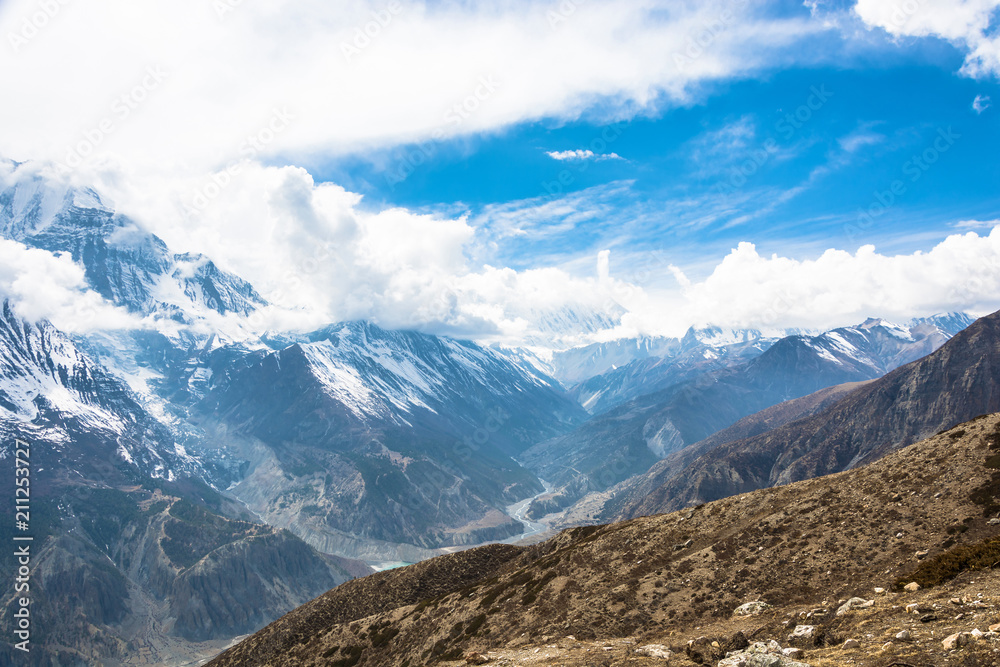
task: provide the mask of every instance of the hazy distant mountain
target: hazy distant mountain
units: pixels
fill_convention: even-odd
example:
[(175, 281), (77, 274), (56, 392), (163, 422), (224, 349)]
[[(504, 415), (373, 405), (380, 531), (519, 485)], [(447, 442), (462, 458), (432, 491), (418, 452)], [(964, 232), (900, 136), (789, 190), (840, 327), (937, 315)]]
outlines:
[(756, 489), (849, 469), (978, 415), (1000, 411), (1000, 312), (976, 321), (929, 356), (902, 367), (880, 379), (854, 391), (821, 413), (748, 438), (715, 447), (683, 467), (667, 460), (653, 468), (642, 480), (635, 480), (645, 491), (626, 495), (617, 514), (625, 516), (654, 513)]
[(890, 369), (933, 351), (950, 337), (952, 328), (959, 327), (968, 319), (960, 314), (941, 317), (942, 327), (936, 318), (916, 322), (908, 328), (873, 319), (855, 327), (841, 328), (814, 337), (792, 336), (779, 340), (750, 361), (695, 376), (663, 390), (634, 399), (594, 417), (570, 433), (539, 444), (526, 451), (521, 460), (543, 478), (562, 488), (547, 504), (538, 507), (552, 510), (567, 505), (591, 491), (600, 491), (646, 471), (659, 460), (704, 439), (748, 415), (784, 401), (805, 396), (825, 387), (879, 378)]

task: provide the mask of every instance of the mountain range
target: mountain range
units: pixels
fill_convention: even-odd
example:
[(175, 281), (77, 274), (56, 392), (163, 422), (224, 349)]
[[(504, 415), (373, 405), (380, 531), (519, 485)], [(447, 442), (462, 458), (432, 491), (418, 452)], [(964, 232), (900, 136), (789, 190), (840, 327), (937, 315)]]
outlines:
[[(247, 316), (269, 305), (250, 283), (201, 255), (176, 252), (91, 189), (55, 185), (41, 176), (21, 174), (0, 186), (0, 236), (30, 248), (65, 254), (81, 267), (88, 287), (132, 316), (131, 328), (64, 333), (47, 321), (26, 320), (13, 300), (0, 300), (0, 467), (13, 477), (11, 449), (18, 438), (33, 445), (34, 600), (39, 630), (32, 664), (182, 664), (214, 655), (238, 635), (252, 632), (325, 591), (387, 566), (416, 562), (486, 543), (540, 536), (549, 526), (636, 517), (851, 468), (995, 407), (996, 315), (975, 322), (961, 313), (912, 320), (902, 327), (879, 319), (826, 332), (691, 329), (683, 338), (647, 337), (555, 350), (509, 349), (351, 320), (309, 331), (254, 331)], [(413, 590), (393, 589), (400, 603), (412, 604), (471, 582), (523, 553), (518, 546), (456, 554), (437, 585), (421, 580)], [(556, 311), (537, 314), (538, 330), (557, 340), (565, 329), (591, 334), (618, 324), (613, 316)], [(371, 581), (412, 581), (408, 575), (383, 574)], [(349, 606), (338, 618), (372, 608)], [(0, 539), (12, 537), (7, 517)]]

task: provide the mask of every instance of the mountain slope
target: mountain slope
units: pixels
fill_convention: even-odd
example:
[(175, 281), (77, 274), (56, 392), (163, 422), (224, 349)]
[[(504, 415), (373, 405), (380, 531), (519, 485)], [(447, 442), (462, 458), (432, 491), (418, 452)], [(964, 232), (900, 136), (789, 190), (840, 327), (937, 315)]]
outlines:
[[(427, 555), (426, 549), (505, 538), (523, 531), (522, 526), (501, 512), (505, 506), (543, 490), (539, 481), (512, 459), (534, 442), (569, 429), (586, 414), (551, 381), (514, 364), (498, 354), (474, 344), (410, 332), (387, 331), (368, 323), (344, 323), (319, 331), (280, 350), (259, 352), (238, 358), (212, 376), (213, 389), (196, 408), (207, 429), (222, 429), (230, 446), (241, 446), (257, 463), (233, 492), (274, 525), (286, 526), (324, 551), (363, 556), (372, 560), (406, 560)], [(405, 555), (391, 544), (413, 546)]]
[(851, 394), (822, 413), (760, 435), (714, 448), (681, 470), (664, 468), (654, 491), (644, 498), (635, 498), (621, 510), (622, 517), (653, 513), (777, 484), (781, 484), (848, 469), (977, 415), (1000, 410), (1000, 312), (978, 320), (933, 354), (901, 368)]
[[(8, 302), (4, 301), (0, 310), (0, 433), (23, 433), (25, 437), (46, 442), (49, 446), (39, 451), (39, 463), (56, 471), (80, 475), (92, 481), (102, 481), (106, 471), (126, 467), (131, 475), (148, 478), (198, 474), (201, 470), (197, 462), (175, 443), (169, 431), (145, 410), (125, 384), (80, 350), (72, 341), (46, 322), (31, 324), (19, 318)], [(3, 451), (10, 449), (10, 440), (4, 440)]]
[[(990, 664), (992, 641), (974, 644), (957, 655), (945, 651), (940, 639), (958, 630), (981, 628), (1000, 619), (1000, 577), (988, 569), (963, 573), (960, 566), (927, 595), (885, 591), (868, 608), (836, 615), (836, 600), (871, 596), (873, 587), (900, 591), (896, 586), (916, 575), (930, 587), (921, 565), (945, 562), (963, 549), (997, 537), (999, 530), (988, 522), (1000, 506), (998, 473), (991, 463), (1000, 447), (1000, 415), (990, 416), (896, 452), (865, 468), (725, 499), (694, 509), (603, 526), (571, 529), (535, 547), (494, 552), (495, 546), (369, 577), (331, 591), (232, 648), (209, 663), (214, 667), (292, 667), (326, 662), (355, 666), (460, 665), (471, 652), (491, 655), (495, 664), (644, 665), (663, 661), (637, 655), (636, 646), (655, 642), (675, 653), (669, 664), (714, 664), (729, 650), (747, 647), (748, 641), (776, 639), (784, 645), (797, 624), (813, 628), (812, 637), (796, 644), (804, 649), (809, 665), (846, 664), (859, 658), (886, 657), (886, 664), (944, 664), (946, 657), (970, 656), (968, 664)], [(755, 616), (733, 617), (737, 605), (758, 599), (776, 607)], [(907, 627), (911, 640), (895, 640), (891, 650), (883, 646), (894, 634)], [(478, 579), (471, 582), (466, 569), (471, 560), (479, 564)], [(912, 601), (924, 608), (920, 619), (902, 606)], [(844, 640), (852, 636), (862, 643), (859, 649), (844, 649)], [(500, 656), (518, 654), (523, 662), (505, 662)], [(423, 596), (401, 596), (400, 591), (423, 591)], [(989, 656), (986, 662), (971, 662), (971, 655)]]
[[(86, 665), (125, 658), (142, 649), (156, 663), (199, 651), (193, 642), (209, 641), (216, 650), (235, 636), (253, 630), (331, 586), (371, 570), (362, 564), (321, 556), (294, 535), (255, 523), (225, 517), (245, 515), (246, 511), (205, 484), (210, 475), (200, 460), (178, 445), (169, 429), (145, 409), (131, 389), (47, 322), (24, 322), (5, 301), (0, 309), (0, 472), (14, 480), (15, 441), (22, 440), (30, 445), (33, 652), (34, 665)], [(14, 504), (0, 511), (0, 537), (11, 543)], [(9, 571), (17, 569), (10, 550), (0, 560), (0, 566)], [(2, 607), (12, 604), (13, 588), (0, 597)]]
[[(649, 470), (657, 462), (720, 431), (744, 417), (787, 400), (805, 396), (823, 388), (880, 377), (894, 364), (934, 349), (950, 337), (946, 330), (930, 321), (915, 322), (909, 329), (872, 319), (856, 327), (838, 329), (815, 337), (792, 336), (779, 340), (755, 358), (732, 367), (700, 375), (659, 392), (640, 397), (594, 417), (570, 433), (534, 446), (521, 457), (523, 463), (559, 489), (545, 508), (551, 510), (562, 508), (591, 492), (601, 491)], [(961, 316), (947, 321), (953, 326), (961, 321)]]
[(897, 326), (880, 319), (871, 319), (855, 327), (845, 327), (811, 337), (792, 332), (743, 330), (727, 331), (718, 328), (692, 329), (681, 339), (656, 338), (630, 339), (568, 350), (554, 355), (552, 365), (555, 376), (565, 382), (564, 376), (573, 378), (572, 394), (593, 414), (599, 414), (637, 397), (659, 391), (707, 372), (729, 368), (753, 359), (782, 339), (794, 337), (812, 346), (829, 361), (867, 366), (879, 375), (932, 352), (951, 336), (972, 322), (972, 318), (962, 313), (951, 313), (913, 320), (907, 326)]

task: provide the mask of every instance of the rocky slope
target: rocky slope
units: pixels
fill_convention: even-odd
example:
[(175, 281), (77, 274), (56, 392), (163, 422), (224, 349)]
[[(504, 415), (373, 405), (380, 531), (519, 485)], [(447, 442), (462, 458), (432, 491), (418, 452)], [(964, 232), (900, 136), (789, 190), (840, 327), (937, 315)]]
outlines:
[[(1000, 558), (1000, 471), (1000, 414), (976, 419), (854, 470), (712, 502), (696, 508), (609, 525), (571, 529), (542, 544), (527, 548), (491, 547), (369, 577), (331, 591), (218, 656), (210, 665), (350, 665), (497, 664), (632, 665), (665, 664), (643, 647), (654, 645), (673, 654), (670, 665), (714, 664), (753, 641), (771, 641), (800, 650), (796, 660), (816, 667), (863, 659), (875, 664), (993, 664), (992, 635), (946, 639), (956, 632), (982, 631), (1000, 621), (1000, 577), (988, 568)], [(757, 600), (767, 603), (751, 616), (733, 616), (738, 606)], [(415, 596), (401, 596), (399, 591), (424, 590), (433, 583), (438, 588)], [(471, 583), (463, 563), (480, 563)], [(902, 589), (914, 580), (924, 588), (914, 593)], [(789, 664), (790, 657), (773, 658), (765, 664)]]
[(933, 354), (901, 368), (853, 392), (823, 412), (750, 438), (736, 441), (706, 451), (683, 468), (676, 461), (659, 463), (640, 484), (644, 489), (627, 497), (618, 513), (622, 516), (637, 516), (703, 502), (767, 486), (794, 481), (851, 468), (979, 414), (1000, 410), (1000, 312), (978, 320)]
[[(293, 535), (254, 523), (226, 518), (246, 514), (233, 500), (222, 497), (204, 482), (209, 470), (177, 443), (169, 429), (145, 409), (131, 389), (50, 324), (25, 322), (6, 302), (0, 308), (0, 473), (14, 480), (14, 445), (16, 438), (30, 443), (32, 565), (33, 665), (111, 664), (141, 654), (147, 664), (162, 664), (190, 654), (196, 642), (211, 641), (215, 650), (237, 635), (251, 631), (329, 587), (370, 570), (365, 565), (323, 557)], [(0, 538), (11, 544), (14, 504), (0, 511)], [(16, 571), (12, 550), (5, 550), (0, 565), (7, 572)], [(0, 604), (6, 609), (14, 597), (12, 587), (4, 592)]]
[(325, 551), (378, 560), (409, 560), (437, 547), (478, 543), (522, 533), (524, 527), (501, 512), (505, 506), (543, 490), (536, 477), (512, 459), (534, 442), (568, 430), (586, 415), (552, 381), (475, 344), (416, 333), (388, 331), (367, 323), (344, 323), (315, 333), (280, 350), (259, 352), (239, 358), (213, 375), (211, 392), (194, 409), (208, 429), (224, 429), (227, 443), (257, 457), (245, 478), (231, 490), (271, 524), (288, 527)]

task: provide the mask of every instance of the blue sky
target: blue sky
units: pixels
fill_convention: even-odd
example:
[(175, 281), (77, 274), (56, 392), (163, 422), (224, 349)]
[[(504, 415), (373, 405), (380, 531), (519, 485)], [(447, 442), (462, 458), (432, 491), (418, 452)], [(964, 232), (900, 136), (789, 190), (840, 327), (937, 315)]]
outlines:
[[(894, 55), (876, 66), (869, 58), (835, 67), (827, 64), (772, 72), (761, 78), (714, 85), (691, 104), (636, 119), (525, 123), (480, 136), (393, 146), (375, 154), (353, 155), (316, 166), (315, 175), (366, 195), (371, 206), (403, 206), (416, 210), (465, 212), (489, 226), (493, 209), (506, 205), (518, 211), (569, 197), (594, 215), (569, 225), (558, 214), (530, 221), (538, 235), (505, 239), (497, 258), (511, 266), (528, 269), (543, 255), (549, 263), (594, 256), (601, 248), (618, 248), (626, 252), (654, 246), (686, 265), (715, 261), (741, 240), (753, 240), (763, 250), (809, 258), (833, 247), (854, 251), (868, 243), (885, 252), (904, 253), (928, 249), (956, 231), (956, 222), (1000, 219), (1000, 129), (995, 108), (973, 109), (975, 99), (1000, 99), (998, 83), (959, 76), (962, 54), (948, 45), (884, 46), (910, 52), (909, 57)], [(574, 150), (614, 153), (621, 159), (554, 160), (547, 153)], [(894, 181), (904, 181), (905, 189), (884, 212), (872, 207), (887, 199)], [(944, 153), (934, 147), (942, 130), (950, 137)], [(926, 150), (932, 165), (920, 159)]]
[[(257, 3), (187, 0), (152, 7), (119, 0), (61, 4), (41, 22), (35, 0), (9, 0), (0, 6), (0, 87), (21, 93), (0, 108), (0, 155), (29, 165), (1, 178), (12, 183), (38, 172), (62, 185), (91, 186), (178, 251), (199, 251), (249, 280), (273, 305), (254, 327), (289, 329), (353, 319), (501, 342), (556, 347), (639, 334), (681, 334), (690, 326), (825, 328), (881, 316), (899, 320), (955, 309), (984, 314), (1000, 306), (1000, 215), (997, 112), (1000, 107), (1000, 0), (769, 0), (497, 0), (493, 2), (370, 0)], [(20, 265), (30, 266), (29, 255), (10, 245)], [(14, 271), (8, 278), (20, 285), (32, 283)]]

